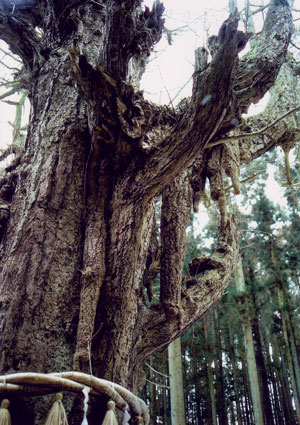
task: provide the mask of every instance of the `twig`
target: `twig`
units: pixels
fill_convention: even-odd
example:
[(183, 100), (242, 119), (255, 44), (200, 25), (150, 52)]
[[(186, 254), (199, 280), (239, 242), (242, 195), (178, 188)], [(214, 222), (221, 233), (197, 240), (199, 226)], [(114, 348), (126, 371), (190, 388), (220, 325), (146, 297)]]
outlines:
[(0, 83), (0, 87), (4, 87), (9, 88), (7, 87), (17, 86), (17, 85), (21, 87), (21, 80), (17, 80), (11, 81), (5, 80), (3, 77), (1, 80), (2, 82)]
[(244, 246), (243, 246), (240, 248), (241, 250), (251, 246), (256, 245), (254, 242), (249, 244), (248, 244)]
[(176, 112), (173, 104), (172, 99), (168, 90), (165, 84), (161, 71), (160, 67), (158, 67), (159, 72), (160, 74), (161, 80), (168, 96), (169, 100), (169, 105), (170, 103), (173, 110), (175, 116), (176, 118)]
[(300, 47), (299, 47), (291, 41), (290, 40), (290, 44), (297, 49), (300, 50)]
[(9, 104), (7, 105), (16, 106), (18, 105), (18, 102), (16, 102), (8, 100), (3, 100), (3, 102)]
[(17, 58), (17, 57), (10, 53), (11, 52), (6, 51), (0, 47), (0, 51), (6, 56), (9, 56), (10, 57), (17, 62), (21, 64), (22, 64), (22, 61)]
[(164, 388), (171, 389), (169, 388), (171, 387), (166, 385), (153, 382), (150, 380), (149, 381), (146, 377), (146, 381), (152, 384), (153, 385), (158, 386)]
[(20, 90), (21, 87), (19, 86), (15, 86), (17, 87), (14, 87), (7, 92), (0, 96), (0, 100), (2, 100), (11, 95), (15, 93)]
[(251, 13), (252, 15), (256, 14), (260, 12), (262, 12), (268, 7), (270, 6), (268, 5), (262, 6), (256, 5), (252, 5), (252, 4), (249, 6), (257, 7), (259, 8)]
[(146, 362), (145, 363), (147, 367), (148, 367), (154, 372), (164, 377), (169, 378), (169, 375), (164, 374), (156, 370)]
[(15, 71), (16, 72), (20, 71), (19, 69), (15, 67), (11, 67), (6, 64), (1, 60), (0, 59), (0, 64), (2, 65), (7, 69), (11, 71)]
[[(240, 181), (240, 183), (245, 183), (253, 180), (257, 178), (259, 174), (257, 173), (255, 173), (255, 174), (251, 176)], [(226, 192), (233, 188), (233, 185), (229, 186), (224, 189)]]
[(173, 97), (169, 103), (169, 106), (172, 102), (176, 101), (175, 100), (179, 95), (185, 88), (189, 83), (192, 79), (193, 78), (191, 75), (190, 77), (186, 82), (178, 91), (174, 97)]
[(239, 135), (226, 137), (222, 139), (220, 139), (207, 145), (206, 148), (210, 148), (221, 144), (233, 141), (240, 140), (252, 137), (258, 136), (262, 134), (269, 129), (275, 125), (280, 121), (285, 118), (289, 115), (296, 111), (300, 110), (300, 106), (296, 106), (298, 107), (293, 108), (272, 122), (272, 123), (260, 130), (252, 133), (241, 134)]

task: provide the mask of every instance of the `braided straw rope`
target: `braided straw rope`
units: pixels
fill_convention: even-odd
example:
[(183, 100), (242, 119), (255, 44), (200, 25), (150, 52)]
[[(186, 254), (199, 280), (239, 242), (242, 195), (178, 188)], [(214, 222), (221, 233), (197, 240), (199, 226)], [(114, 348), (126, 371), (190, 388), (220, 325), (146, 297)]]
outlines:
[(94, 376), (79, 372), (69, 371), (70, 372), (52, 373), (46, 374), (30, 372), (19, 373), (4, 375), (0, 376), (0, 394), (21, 393), (25, 395), (43, 395), (61, 391), (67, 391), (81, 393), (85, 387), (90, 387), (90, 394), (99, 395), (105, 395), (113, 401), (119, 409), (124, 411), (129, 409), (133, 416), (138, 418), (142, 418), (145, 425), (149, 425), (150, 419), (148, 409), (145, 402), (123, 387), (114, 383)]

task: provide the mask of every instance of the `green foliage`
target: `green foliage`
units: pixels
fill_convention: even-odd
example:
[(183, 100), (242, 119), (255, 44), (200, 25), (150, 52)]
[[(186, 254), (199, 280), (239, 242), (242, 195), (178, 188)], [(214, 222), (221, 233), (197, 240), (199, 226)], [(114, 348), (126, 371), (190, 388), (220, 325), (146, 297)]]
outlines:
[[(256, 352), (256, 359), (263, 400), (266, 412), (274, 417), (272, 425), (288, 425), (295, 413), (291, 404), (281, 395), (275, 405), (274, 396), (280, 387), (289, 399), (293, 397), (290, 381), (278, 374), (278, 367), (286, 370), (288, 363), (288, 347), (284, 338), (282, 314), (289, 320), (289, 329), (299, 350), (300, 343), (299, 314), (300, 225), (298, 195), (295, 188), (286, 188), (287, 209), (277, 205), (268, 199), (265, 193), (266, 163), (256, 161), (261, 174), (248, 188), (247, 192), (243, 189), (244, 195), (243, 208), (247, 213), (237, 212), (237, 207), (233, 206), (238, 214), (241, 228), (241, 250), (246, 288), (242, 296), (237, 290), (234, 280), (229, 284), (220, 304), (203, 319), (197, 322), (182, 338), (185, 394), (186, 400), (187, 424), (212, 424), (212, 402), (209, 390), (209, 373), (212, 373), (217, 413), (220, 423), (236, 423), (239, 416), (242, 425), (246, 424), (247, 415), (251, 417), (252, 407), (244, 345), (243, 324), (247, 317), (251, 319)], [(185, 273), (188, 274), (188, 264), (192, 258), (210, 254), (213, 249), (207, 242), (214, 234), (216, 227), (215, 218), (211, 217), (210, 223), (201, 232), (192, 221), (188, 229), (185, 268)], [(159, 370), (164, 363), (158, 358), (153, 360)], [(269, 155), (268, 160), (275, 161), (275, 156)], [(279, 293), (284, 294), (280, 303)]]

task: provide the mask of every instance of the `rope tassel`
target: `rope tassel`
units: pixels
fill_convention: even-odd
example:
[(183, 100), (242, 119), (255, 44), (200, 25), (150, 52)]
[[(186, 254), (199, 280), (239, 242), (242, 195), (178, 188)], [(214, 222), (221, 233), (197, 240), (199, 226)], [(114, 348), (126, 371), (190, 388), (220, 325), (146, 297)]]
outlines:
[(45, 425), (68, 425), (67, 416), (66, 418), (66, 413), (61, 400), (62, 400), (63, 396), (60, 392), (54, 395), (56, 400), (53, 404), (49, 412), (46, 420)]
[(3, 399), (1, 403), (0, 414), (0, 425), (11, 425), (11, 421), (10, 414), (8, 410), (8, 407), (10, 403), (8, 399)]
[(115, 405), (114, 401), (110, 400), (107, 404), (108, 411), (106, 412), (102, 425), (118, 425), (118, 424), (114, 411)]

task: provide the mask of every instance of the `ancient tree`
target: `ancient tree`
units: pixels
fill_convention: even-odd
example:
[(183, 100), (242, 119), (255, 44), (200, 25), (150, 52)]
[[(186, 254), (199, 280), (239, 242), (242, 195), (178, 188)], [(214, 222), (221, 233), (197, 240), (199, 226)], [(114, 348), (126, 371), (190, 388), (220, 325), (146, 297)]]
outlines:
[[(31, 370), (43, 372), (76, 369), (89, 372), (89, 361), (95, 375), (120, 383), (135, 391), (143, 382), (142, 363), (152, 352), (166, 346), (219, 301), (239, 257), (239, 248), (236, 221), (227, 211), (223, 179), (224, 172), (231, 178), (235, 193), (239, 193), (239, 165), (255, 158), (277, 144), (296, 141), (297, 132), (281, 122), (262, 136), (252, 132), (270, 123), (242, 119), (250, 104), (259, 100), (272, 86), (285, 59), (292, 29), (290, 8), (286, 0), (271, 0), (263, 29), (256, 37), (256, 44), (241, 60), (238, 56), (252, 35), (237, 30), (239, 15), (235, 11), (222, 25), (217, 36), (211, 37), (208, 48), (197, 50), (192, 96), (175, 109), (145, 101), (138, 85), (152, 48), (162, 35), (164, 6), (156, 0), (151, 10), (143, 5), (141, 0), (27, 0), (16, 2), (0, 0), (0, 36), (23, 61), (23, 68), (16, 78), (29, 93), (31, 110), (28, 134), (24, 148), (7, 169), (1, 183), (1, 278), (0, 329), (1, 351), (0, 364), (2, 373)], [(196, 212), (202, 196), (206, 179), (210, 182), (211, 195), (220, 209), (220, 222), (216, 252), (211, 257), (194, 259), (190, 266), (190, 278), (183, 282), (182, 269), (185, 253), (185, 231), (192, 207)], [(153, 299), (151, 285), (160, 271), (160, 300)], [(155, 215), (156, 199), (161, 199), (160, 230)]]

